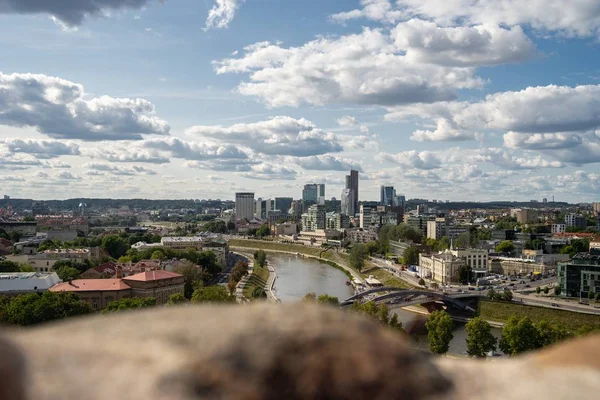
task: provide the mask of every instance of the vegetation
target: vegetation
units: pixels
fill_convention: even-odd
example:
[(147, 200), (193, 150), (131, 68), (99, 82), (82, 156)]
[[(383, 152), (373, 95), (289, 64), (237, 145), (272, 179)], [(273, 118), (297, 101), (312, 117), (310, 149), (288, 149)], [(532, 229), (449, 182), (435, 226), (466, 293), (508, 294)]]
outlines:
[(235, 296), (232, 296), (225, 287), (221, 286), (209, 286), (207, 287), (199, 287), (195, 290), (191, 299), (192, 303), (235, 303), (236, 301)]
[(0, 272), (3, 273), (15, 272), (19, 272), (20, 270), (19, 264), (16, 263), (11, 261), (1, 261), (0, 264)]
[(505, 290), (501, 292), (499, 291), (495, 291), (493, 288), (488, 291), (487, 296), (490, 300), (503, 301), (512, 301), (513, 297), (513, 293), (509, 290)]
[(514, 251), (515, 247), (512, 241), (508, 240), (505, 240), (498, 244), (495, 249), (497, 253), (510, 253)]
[(600, 316), (596, 315), (584, 314), (563, 310), (522, 305), (514, 303), (504, 303), (492, 302), (481, 300), (479, 306), (479, 315), (486, 320), (505, 322), (513, 315), (526, 316), (536, 323), (545, 320), (551, 323), (562, 326), (569, 331), (574, 332), (578, 334), (587, 329), (597, 330), (600, 329)]
[(328, 294), (323, 294), (317, 297), (315, 293), (308, 293), (302, 298), (302, 302), (309, 303), (313, 303), (322, 304), (326, 305), (339, 306), (339, 300), (337, 297), (326, 295)]
[(192, 296), (195, 288), (199, 283), (204, 281), (203, 276), (203, 272), (201, 268), (191, 262), (186, 260), (180, 263), (180, 264), (173, 268), (173, 271), (184, 276), (184, 297), (189, 300)]
[(360, 272), (364, 268), (368, 253), (365, 245), (360, 243), (356, 243), (358, 244), (354, 244), (349, 254), (349, 260), (350, 266)]
[(117, 259), (120, 257), (125, 255), (131, 246), (124, 239), (117, 235), (109, 235), (102, 238), (101, 248), (107, 252), (112, 258)]
[(421, 286), (425, 286), (426, 284), (425, 280), (422, 278), (421, 277), (418, 283)]
[(267, 256), (265, 251), (263, 250), (259, 250), (254, 253), (254, 258), (255, 264), (259, 266), (260, 267), (265, 267), (266, 263), (266, 260)]
[(152, 297), (147, 297), (145, 298), (127, 298), (117, 301), (110, 302), (106, 308), (101, 313), (119, 312), (127, 310), (152, 307), (156, 306), (156, 298)]
[[(242, 278), (248, 274), (248, 264), (242, 261), (238, 261), (235, 265), (231, 272), (229, 277), (228, 288), (231, 294), (233, 294), (237, 285)], [(256, 268), (261, 268), (257, 266)]]
[(81, 300), (76, 294), (58, 292), (60, 293), (46, 291), (42, 295), (36, 294), (27, 294), (21, 295), (11, 298), (4, 296), (0, 296), (0, 322), (8, 324), (27, 326), (68, 317), (87, 314), (92, 312), (91, 306), (86, 302)]
[(77, 269), (69, 266), (64, 266), (56, 270), (57, 274), (62, 281), (68, 281), (72, 279), (76, 279), (79, 277), (80, 273), (81, 272)]
[(403, 256), (404, 263), (407, 265), (414, 265), (418, 264), (419, 260), (419, 251), (416, 247), (412, 246), (410, 246), (404, 251)]
[(175, 305), (184, 304), (188, 302), (188, 300), (183, 294), (179, 293), (175, 293), (170, 296), (167, 304), (170, 305)]
[(433, 354), (444, 354), (448, 351), (450, 342), (453, 338), (453, 333), (454, 324), (449, 314), (444, 311), (435, 311), (430, 314), (425, 325), (427, 329), (430, 349)]
[(589, 248), (589, 239), (573, 239), (570, 244), (562, 248), (560, 252), (562, 254), (569, 254), (570, 257), (572, 257), (576, 254), (582, 252), (587, 252)]
[(248, 279), (243, 289), (243, 293), (246, 298), (251, 299), (263, 298), (267, 296), (264, 290), (268, 280), (269, 275), (269, 271), (265, 268), (259, 267), (255, 267), (252, 274)]
[(225, 221), (219, 220), (214, 220), (204, 224), (202, 228), (207, 231), (214, 233), (227, 233), (228, 229), (228, 227)]
[(364, 303), (356, 302), (348, 309), (350, 310), (367, 316), (377, 321), (383, 325), (404, 332), (402, 324), (398, 319), (396, 314), (390, 312), (388, 306), (384, 304), (376, 304), (373, 302)]
[(548, 346), (573, 336), (574, 335), (561, 325), (551, 323), (545, 320), (542, 320), (535, 324), (526, 316), (520, 318), (516, 315), (509, 318), (505, 324), (502, 331), (502, 336), (500, 340), (500, 348), (505, 354), (516, 355), (528, 351)]
[(466, 344), (467, 346), (467, 352), (470, 356), (479, 358), (486, 357), (487, 353), (491, 351), (495, 351), (497, 346), (497, 340), (491, 332), (491, 325), (480, 317), (477, 317), (470, 320), (465, 326), (467, 334)]
[(556, 296), (560, 296), (561, 292), (561, 287), (559, 286), (555, 286), (554, 289), (554, 295)]
[(457, 280), (462, 284), (466, 284), (471, 281), (471, 274), (472, 270), (470, 266), (466, 265), (462, 265), (458, 270), (457, 273)]

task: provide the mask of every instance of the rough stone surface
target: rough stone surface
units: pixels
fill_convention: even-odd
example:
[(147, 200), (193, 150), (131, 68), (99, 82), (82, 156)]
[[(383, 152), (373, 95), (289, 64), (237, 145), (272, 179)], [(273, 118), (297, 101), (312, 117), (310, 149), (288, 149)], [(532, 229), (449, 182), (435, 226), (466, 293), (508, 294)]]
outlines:
[(550, 396), (554, 399), (594, 398), (600, 388), (600, 338), (594, 337), (521, 358), (498, 362), (429, 357), (413, 349), (408, 339), (371, 321), (333, 308), (299, 305), (263, 305), (248, 306), (219, 306), (166, 308), (71, 320), (38, 328), (3, 331), (4, 340), (0, 340), (0, 399), (221, 399), (226, 400), (293, 399), (493, 399), (498, 398), (516, 400)]

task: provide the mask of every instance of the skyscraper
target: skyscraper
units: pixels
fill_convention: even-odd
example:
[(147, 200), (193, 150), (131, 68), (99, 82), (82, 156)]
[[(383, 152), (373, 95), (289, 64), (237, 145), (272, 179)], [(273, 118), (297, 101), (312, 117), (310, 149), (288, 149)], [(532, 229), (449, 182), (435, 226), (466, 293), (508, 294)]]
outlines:
[(381, 186), (380, 203), (380, 205), (385, 206), (391, 207), (397, 205), (396, 194), (396, 192), (393, 186)]
[(255, 205), (256, 208), (255, 213), (256, 218), (263, 220), (267, 219), (269, 214), (271, 210), (271, 201), (270, 199), (264, 200), (260, 198), (256, 200)]
[(355, 213), (359, 208), (358, 209), (359, 195), (359, 172), (356, 170), (351, 170), (349, 175), (346, 179), (346, 184), (350, 183), (350, 187), (346, 186), (347, 189), (352, 189), (354, 192), (354, 207)]
[(252, 220), (254, 217), (255, 204), (254, 197), (255, 194), (251, 192), (241, 192), (236, 194), (236, 203), (235, 201), (236, 209), (236, 218), (239, 220), (243, 219)]
[(276, 197), (274, 200), (274, 205), (273, 209), (282, 211), (284, 214), (288, 214), (289, 211), (292, 205), (293, 199), (294, 198), (288, 197)]
[(341, 196), (341, 213), (350, 216), (354, 217), (356, 213), (356, 209), (354, 207), (355, 201), (354, 191), (351, 189), (344, 189)]

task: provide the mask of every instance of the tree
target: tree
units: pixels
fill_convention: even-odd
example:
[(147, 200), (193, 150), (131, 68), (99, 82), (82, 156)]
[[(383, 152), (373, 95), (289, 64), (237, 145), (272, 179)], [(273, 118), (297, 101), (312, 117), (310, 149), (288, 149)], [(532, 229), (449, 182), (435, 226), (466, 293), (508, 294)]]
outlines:
[(0, 264), (0, 272), (4, 273), (15, 272), (19, 272), (20, 270), (19, 264), (16, 263), (11, 261), (1, 261)]
[(598, 293), (596, 293), (595, 297), (595, 301), (598, 302), (600, 301), (600, 292)]
[(10, 299), (4, 299), (2, 302), (2, 310), (0, 313), (1, 318), (0, 322), (17, 325), (26, 326), (63, 318), (91, 313), (92, 309), (89, 303), (81, 300), (77, 294), (65, 292), (54, 292), (46, 291), (42, 295), (36, 294), (30, 294), (20, 295)]
[(156, 306), (156, 298), (152, 297), (146, 297), (144, 298), (127, 298), (117, 301), (110, 302), (106, 308), (101, 313), (119, 312), (127, 310), (152, 307)]
[(365, 245), (360, 243), (353, 244), (353, 246), (349, 254), (349, 260), (350, 266), (360, 272), (364, 267), (367, 256), (367, 250)]
[(439, 289), (439, 284), (436, 282), (432, 282), (434, 283), (431, 283), (430, 287), (435, 290)]
[(326, 294), (322, 294), (324, 295), (320, 295), (317, 299), (317, 303), (320, 304), (330, 305), (335, 306), (339, 306), (339, 301), (338, 297), (330, 296)]
[(510, 253), (514, 251), (515, 247), (512, 241), (508, 240), (505, 240), (496, 246), (495, 250), (499, 253)]
[(22, 263), (20, 264), (19, 265), (19, 272), (34, 272), (36, 271), (31, 264)]
[(560, 296), (561, 292), (561, 287), (559, 286), (555, 286), (554, 289), (554, 295), (556, 296)]
[(547, 294), (545, 295), (549, 294), (549, 289), (546, 285), (543, 290), (544, 294)]
[(542, 320), (535, 324), (538, 334), (538, 346), (543, 347), (551, 345), (564, 340), (572, 336), (573, 335), (563, 327), (549, 322), (545, 320)]
[(20, 238), (21, 240), (22, 235), (21, 233), (16, 231), (11, 231), (9, 235), (10, 240), (14, 243), (19, 242)]
[(471, 279), (471, 274), (472, 270), (470, 266), (466, 265), (462, 265), (457, 271), (457, 280), (462, 284), (467, 284)]
[(541, 293), (541, 289), (538, 285), (538, 287), (536, 287), (536, 293), (539, 294)]
[(303, 296), (301, 301), (304, 303), (316, 303), (317, 299), (316, 294), (314, 293), (307, 293), (307, 294)]
[(414, 246), (410, 246), (404, 251), (403, 256), (404, 263), (407, 265), (414, 265), (418, 264), (419, 260), (419, 250)]
[(207, 223), (203, 226), (203, 230), (205, 230), (214, 233), (226, 233), (228, 228), (226, 223), (225, 222), (225, 221), (220, 220), (216, 220)]
[(492, 288), (491, 290), (490, 288), (487, 294), (487, 295), (490, 300), (495, 300), (497, 297), (497, 292)]
[(403, 332), (402, 323), (398, 321), (396, 314), (390, 315), (390, 312), (388, 306), (384, 304), (377, 304), (373, 302), (361, 303), (357, 301), (352, 304), (349, 309), (354, 312), (367, 316), (377, 321), (384, 326), (388, 326), (394, 329), (399, 330)]
[(166, 255), (165, 255), (164, 251), (160, 250), (155, 250), (152, 254), (150, 258), (153, 260), (162, 260), (166, 259)]
[(255, 262), (259, 267), (263, 267), (266, 265), (266, 261), (267, 257), (266, 252), (262, 250), (259, 250), (254, 253), (254, 258)]
[(493, 335), (491, 331), (491, 325), (480, 317), (477, 317), (470, 320), (465, 326), (467, 334), (466, 345), (467, 343), (467, 353), (471, 356), (480, 358), (485, 357), (488, 352), (496, 350), (497, 344), (497, 339)]
[(505, 290), (503, 294), (502, 295), (502, 299), (506, 301), (512, 301), (513, 299), (513, 292), (509, 290)]
[(188, 302), (188, 300), (183, 294), (179, 293), (175, 293), (170, 296), (167, 304), (170, 305), (176, 305), (183, 304)]
[(210, 286), (208, 287), (202, 287), (195, 290), (191, 299), (192, 303), (236, 303), (236, 298), (229, 293), (225, 287), (219, 286)]
[(516, 355), (527, 351), (536, 349), (540, 347), (540, 340), (538, 331), (529, 318), (525, 317), (520, 318), (515, 315), (509, 318), (502, 329), (502, 333), (499, 345), (500, 349), (506, 354), (511, 355)]
[(593, 300), (595, 295), (591, 290), (589, 291), (588, 292), (588, 299), (592, 300), (592, 298)]
[(258, 229), (256, 233), (256, 236), (263, 237), (269, 236), (271, 232), (269, 227), (268, 224), (264, 224), (259, 228)]
[(450, 315), (444, 311), (434, 311), (429, 317), (425, 325), (427, 329), (430, 349), (434, 354), (444, 354), (448, 351), (450, 342), (453, 338), (453, 333), (452, 333), (454, 325)]
[(129, 247), (126, 241), (117, 235), (108, 235), (102, 239), (101, 248), (107, 252), (111, 257), (117, 259), (122, 256), (126, 254)]
[(426, 284), (425, 280), (422, 278), (421, 277), (418, 283), (421, 286), (425, 286)]
[(439, 251), (443, 251), (449, 249), (451, 244), (450, 240), (447, 236), (443, 236), (435, 243), (434, 250)]
[(77, 279), (80, 275), (80, 271), (75, 268), (67, 266), (64, 266), (57, 270), (56, 269), (57, 274), (62, 281), (66, 282), (73, 279)]
[(194, 288), (197, 283), (202, 281), (202, 269), (198, 266), (188, 261), (184, 261), (179, 264), (173, 268), (173, 271), (184, 276), (184, 297), (187, 299), (191, 299), (194, 291)]

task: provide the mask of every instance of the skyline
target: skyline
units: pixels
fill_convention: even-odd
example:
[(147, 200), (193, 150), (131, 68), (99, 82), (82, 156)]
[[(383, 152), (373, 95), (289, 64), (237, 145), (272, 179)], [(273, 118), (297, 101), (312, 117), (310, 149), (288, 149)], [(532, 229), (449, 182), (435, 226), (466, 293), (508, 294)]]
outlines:
[(390, 0), (280, 2), (269, 0), (165, 1), (81, 0), (78, 7), (62, 8), (62, 2), (23, 0), (18, 4), (0, 0), (0, 52), (13, 55), (0, 63), (0, 195), (44, 200), (89, 197), (168, 199), (196, 198), (233, 199), (235, 192), (251, 191), (261, 198), (300, 197), (304, 184), (316, 182), (327, 184), (327, 198), (340, 198), (349, 169), (360, 170), (360, 201), (378, 199), (381, 185), (391, 186), (408, 198), (486, 201), (508, 198), (518, 201), (547, 198), (573, 203), (597, 201), (600, 190), (600, 77), (598, 43), (600, 36), (600, 6), (596, 1), (536, 0), (532, 2), (480, 0)]

